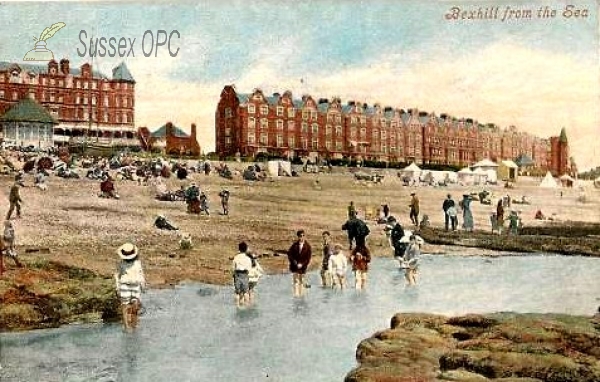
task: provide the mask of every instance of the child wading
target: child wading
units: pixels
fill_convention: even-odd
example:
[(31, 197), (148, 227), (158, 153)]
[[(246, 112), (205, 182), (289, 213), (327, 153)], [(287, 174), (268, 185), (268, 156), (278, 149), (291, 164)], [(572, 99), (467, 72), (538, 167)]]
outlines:
[(260, 265), (255, 254), (249, 252), (248, 256), (250, 257), (252, 266), (249, 270), (248, 277), (249, 281), (248, 286), (248, 303), (254, 303), (254, 292), (259, 280), (263, 275), (264, 271)]
[(420, 255), (420, 246), (415, 235), (411, 235), (409, 245), (403, 258), (401, 261), (401, 266), (405, 271), (405, 277), (409, 286), (416, 285), (416, 276), (418, 268), (418, 262)]
[(119, 248), (117, 252), (121, 260), (118, 266), (118, 271), (115, 276), (117, 290), (122, 304), (123, 322), (125, 329), (135, 329), (138, 322), (138, 317), (141, 307), (141, 293), (146, 287), (146, 282), (141, 262), (138, 256), (139, 252), (137, 247), (130, 243), (125, 243)]
[(352, 252), (350, 259), (351, 259), (354, 273), (355, 275), (355, 286), (357, 290), (365, 289), (367, 280), (368, 265), (371, 259), (369, 249), (365, 246), (361, 245), (357, 245)]
[(241, 242), (238, 246), (239, 253), (233, 258), (233, 279), (236, 301), (236, 305), (240, 307), (247, 304), (249, 301), (249, 274), (253, 265), (251, 256), (248, 253), (248, 246), (246, 242)]
[(332, 287), (333, 289), (337, 285), (342, 289), (344, 289), (346, 285), (346, 276), (348, 265), (347, 256), (343, 253), (341, 244), (336, 244), (334, 247), (334, 251), (332, 256), (330, 256), (328, 268), (331, 273), (333, 278)]

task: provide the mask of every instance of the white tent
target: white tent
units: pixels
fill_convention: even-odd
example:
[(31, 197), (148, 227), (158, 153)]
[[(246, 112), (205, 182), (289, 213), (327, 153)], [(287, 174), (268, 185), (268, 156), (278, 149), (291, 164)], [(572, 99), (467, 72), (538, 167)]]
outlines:
[(267, 163), (267, 170), (270, 176), (274, 177), (283, 176), (291, 176), (291, 163), (287, 161), (279, 160), (272, 160)]
[(414, 179), (418, 179), (421, 173), (421, 169), (413, 162), (408, 166), (400, 171), (402, 177), (406, 176), (410, 177)]
[(484, 159), (480, 161), (471, 166), (474, 169), (481, 168), (484, 170), (488, 170), (497, 168), (499, 165), (489, 159)]
[(557, 188), (558, 186), (557, 182), (555, 180), (552, 176), (550, 172), (548, 171), (545, 176), (541, 183), (540, 182), (540, 187), (547, 188)]
[(472, 173), (474, 176), (474, 183), (477, 184), (484, 184), (486, 183), (488, 174), (487, 175), (487, 170), (485, 170), (481, 167), (477, 167)]
[(462, 183), (471, 184), (473, 184), (475, 179), (474, 173), (472, 172), (470, 168), (466, 167), (458, 171), (458, 181)]
[(497, 171), (493, 170), (487, 170), (487, 182), (490, 183), (494, 184), (497, 183)]

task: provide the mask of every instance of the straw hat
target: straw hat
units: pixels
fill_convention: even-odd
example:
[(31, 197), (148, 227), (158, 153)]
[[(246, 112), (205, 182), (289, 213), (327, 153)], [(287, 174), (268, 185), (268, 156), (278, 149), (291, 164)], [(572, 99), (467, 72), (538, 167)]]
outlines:
[(138, 247), (131, 243), (124, 243), (117, 251), (118, 255), (124, 260), (131, 260), (135, 259), (138, 255)]

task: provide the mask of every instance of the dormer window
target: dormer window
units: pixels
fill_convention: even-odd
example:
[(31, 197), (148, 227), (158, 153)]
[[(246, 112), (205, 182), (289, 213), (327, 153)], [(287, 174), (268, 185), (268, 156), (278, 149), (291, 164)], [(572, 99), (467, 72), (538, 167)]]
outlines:
[(52, 67), (50, 70), (50, 74), (53, 75), (57, 74), (56, 73), (56, 68)]

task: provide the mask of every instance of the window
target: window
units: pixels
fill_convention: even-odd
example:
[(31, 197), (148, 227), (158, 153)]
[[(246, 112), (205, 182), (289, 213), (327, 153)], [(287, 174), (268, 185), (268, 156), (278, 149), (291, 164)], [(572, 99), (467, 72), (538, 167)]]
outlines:
[(319, 130), (319, 128), (318, 124), (314, 123), (312, 125), (312, 133), (314, 134), (318, 134)]
[(301, 126), (301, 132), (303, 133), (307, 133), (308, 131), (308, 124), (305, 122), (303, 122)]
[(92, 89), (95, 89), (93, 90), (97, 89), (97, 82), (93, 81), (95, 82), (92, 82)]
[(357, 117), (353, 116), (351, 118), (351, 124), (356, 124), (357, 122)]
[(123, 113), (123, 123), (128, 123), (127, 114), (125, 113)]
[(268, 134), (266, 133), (261, 133), (260, 138), (260, 144), (263, 145), (267, 145), (268, 143)]
[(277, 109), (277, 116), (281, 116), (280, 117), (284, 115), (284, 110), (283, 106), (278, 106)]
[(335, 128), (335, 132), (337, 136), (338, 134), (338, 136), (342, 134), (342, 126), (338, 125)]
[(341, 151), (343, 149), (343, 145), (341, 141), (336, 141), (336, 150)]
[(302, 113), (302, 119), (306, 121), (307, 119), (308, 121), (309, 115), (309, 111), (305, 110)]
[(318, 149), (318, 138), (313, 138), (312, 143), (312, 149)]
[(225, 138), (225, 144), (228, 146), (230, 146), (232, 142), (231, 138), (230, 137), (226, 137), (228, 138)]
[(55, 102), (55, 96), (52, 92), (50, 95), (50, 102)]
[(76, 88), (80, 89), (81, 87), (81, 82), (80, 81), (76, 81)]
[(65, 102), (64, 101), (62, 94), (60, 97), (59, 95), (58, 101), (61, 103)]
[(308, 139), (306, 137), (302, 137), (301, 140), (301, 145), (303, 149), (308, 149)]
[(337, 115), (336, 118), (336, 123), (341, 123), (341, 115)]
[(106, 123), (108, 123), (108, 113), (105, 112), (103, 115), (103, 121)]
[(331, 134), (332, 136), (332, 126), (328, 124), (327, 126), (326, 124), (326, 135), (330, 136)]
[(29, 94), (29, 98), (32, 99), (36, 100), (35, 99), (35, 94), (34, 92), (30, 92)]
[[(83, 118), (84, 120), (88, 120), (89, 118), (89, 114), (86, 110), (83, 114)], [(117, 122), (118, 120), (120, 118), (117, 118)]]
[(278, 136), (277, 134), (277, 147), (283, 147), (284, 145), (283, 141), (283, 137), (280, 133)]
[(13, 91), (12, 96), (13, 100), (17, 100), (18, 98), (18, 93), (15, 91)]
[(260, 111), (261, 109), (261, 114), (264, 115), (268, 115), (268, 106), (266, 105), (262, 105)]
[(315, 120), (318, 118), (318, 114), (317, 111), (312, 111), (311, 113), (311, 117), (314, 121)]
[(248, 139), (247, 139), (249, 144), (254, 144), (255, 142), (255, 133), (253, 132), (248, 132)]
[(288, 108), (288, 117), (291, 118), (295, 117), (295, 110), (292, 106), (291, 108)]
[(332, 142), (329, 140), (327, 140), (325, 144), (327, 150), (331, 150), (332, 146)]
[(360, 119), (361, 124), (366, 124), (366, 116), (361, 116)]
[[(119, 114), (116, 114), (116, 122), (118, 123), (122, 122), (119, 120), (121, 119)], [(87, 113), (84, 114), (87, 116)], [(85, 119), (87, 119), (86, 116)]]
[(260, 123), (261, 130), (262, 129), (268, 129), (268, 119), (266, 118), (261, 118)]
[(54, 78), (53, 77), (50, 81), (50, 85), (53, 86), (57, 83), (56, 82)]
[(248, 120), (248, 127), (251, 128), (255, 128), (255, 119), (252, 117), (251, 116)]
[(4, 90), (0, 90), (0, 98), (4, 98), (5, 94)]
[(293, 131), (295, 128), (295, 121), (288, 121), (288, 129), (289, 131)]
[(96, 105), (97, 101), (97, 99), (98, 98), (94, 97), (92, 99), (92, 105)]
[(295, 148), (295, 138), (293, 136), (289, 136), (288, 139), (288, 146), (291, 148)]
[(366, 127), (365, 129), (364, 127), (360, 129), (360, 133), (361, 137), (366, 137)]
[[(87, 105), (88, 103), (88, 99), (89, 98), (85, 97), (83, 99), (83, 104)], [(53, 98), (52, 94), (51, 96), (51, 100)]]
[[(104, 102), (104, 107), (108, 107), (109, 105), (108, 98), (106, 95), (103, 100)], [(79, 102), (78, 100), (77, 103)]]
[(284, 124), (283, 120), (279, 119), (277, 121), (277, 129), (279, 130), (283, 130)]
[(328, 113), (327, 116), (327, 122), (332, 122), (334, 121), (334, 117), (332, 113)]
[(255, 114), (255, 105), (253, 104), (249, 104), (248, 107), (248, 113), (251, 114)]
[(89, 84), (87, 81), (83, 83), (83, 87), (84, 89), (88, 89)]
[(226, 109), (225, 107), (225, 117), (227, 118), (231, 118), (232, 116), (232, 112), (231, 108), (227, 107)]
[(128, 101), (126, 97), (123, 97), (123, 107), (127, 107), (127, 101)]
[(120, 107), (119, 104), (119, 98), (117, 97), (115, 97), (115, 107), (118, 107), (116, 108)]
[(351, 127), (350, 132), (350, 137), (352, 138), (356, 138), (357, 134), (357, 130), (356, 127)]
[[(80, 97), (78, 94), (76, 97), (76, 104), (79, 104), (80, 102)], [(45, 92), (44, 94), (44, 101), (45, 99)]]

